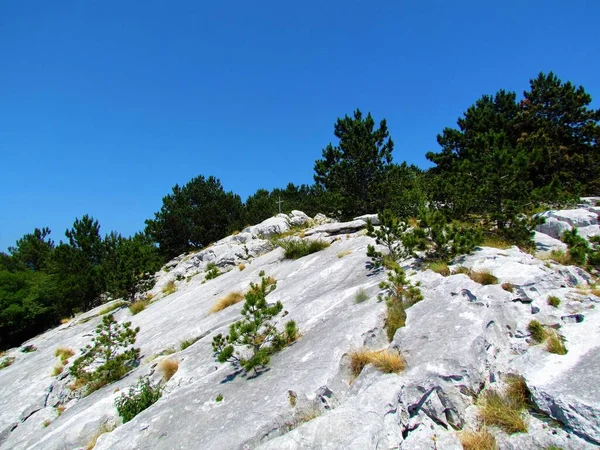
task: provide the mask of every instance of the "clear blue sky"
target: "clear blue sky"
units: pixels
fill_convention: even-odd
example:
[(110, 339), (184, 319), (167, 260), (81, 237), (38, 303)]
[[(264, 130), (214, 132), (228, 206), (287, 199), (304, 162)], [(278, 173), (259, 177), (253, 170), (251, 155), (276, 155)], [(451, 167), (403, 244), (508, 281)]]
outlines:
[(503, 88), (521, 93), (538, 72), (553, 70), (560, 78), (585, 87), (597, 108), (600, 97), (600, 4), (597, 0), (429, 1), (229, 1), (60, 1), (36, 2), (24, 0), (0, 2), (0, 251), (36, 227), (50, 226), (57, 242), (76, 218), (87, 213), (99, 220), (104, 234), (116, 229), (126, 235), (142, 229), (176, 183), (183, 184), (198, 174), (218, 176), (225, 188), (246, 197), (258, 189), (312, 182), (313, 164), (333, 137), (334, 121), (357, 108), (386, 120), (395, 144), (394, 159), (427, 167), (424, 152), (437, 149), (436, 136), (445, 126), (454, 126), (460, 114), (480, 96)]

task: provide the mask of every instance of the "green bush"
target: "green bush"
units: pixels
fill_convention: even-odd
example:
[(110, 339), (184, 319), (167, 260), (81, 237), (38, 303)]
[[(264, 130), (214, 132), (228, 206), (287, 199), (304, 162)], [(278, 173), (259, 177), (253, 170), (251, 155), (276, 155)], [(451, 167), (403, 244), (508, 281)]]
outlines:
[[(230, 362), (236, 367), (240, 367), (249, 373), (252, 369), (256, 374), (257, 368), (264, 367), (269, 363), (271, 355), (297, 339), (298, 331), (295, 322), (291, 321), (286, 323), (284, 332), (279, 332), (272, 322), (273, 318), (282, 312), (283, 306), (279, 301), (274, 304), (268, 304), (265, 297), (276, 288), (276, 284), (272, 284), (268, 278), (263, 277), (260, 285), (251, 283), (250, 289), (245, 296), (245, 302), (241, 312), (243, 318), (230, 326), (229, 334), (225, 336), (218, 334), (213, 339), (213, 348), (217, 361), (221, 363)], [(242, 354), (235, 350), (240, 347), (248, 348), (249, 353)]]
[(102, 321), (95, 330), (95, 335), (91, 343), (81, 350), (82, 354), (73, 364), (70, 369), (70, 374), (76, 378), (80, 384), (85, 385), (87, 394), (109, 383), (119, 380), (134, 367), (139, 357), (140, 349), (127, 346), (134, 345), (139, 328), (131, 329), (131, 323), (118, 324), (111, 313), (103, 317)]
[(558, 297), (554, 296), (549, 296), (547, 300), (547, 304), (555, 308), (558, 308), (560, 305), (561, 301)]
[(124, 423), (126, 423), (134, 418), (138, 414), (152, 405), (162, 396), (162, 389), (159, 387), (153, 387), (150, 383), (148, 377), (139, 377), (137, 386), (129, 389), (128, 393), (124, 393), (115, 400), (115, 406)]
[(286, 259), (297, 259), (322, 250), (330, 246), (328, 242), (317, 240), (311, 240), (292, 239), (288, 240), (279, 240), (277, 244), (284, 249), (284, 255)]
[(205, 280), (210, 280), (216, 278), (222, 274), (219, 270), (215, 263), (210, 262), (206, 267)]

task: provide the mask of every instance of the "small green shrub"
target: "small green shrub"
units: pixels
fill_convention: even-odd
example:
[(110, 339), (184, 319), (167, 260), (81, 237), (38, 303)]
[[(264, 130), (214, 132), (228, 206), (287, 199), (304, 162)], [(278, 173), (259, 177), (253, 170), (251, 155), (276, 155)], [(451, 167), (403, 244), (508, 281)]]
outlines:
[(81, 350), (82, 354), (73, 364), (70, 369), (70, 374), (78, 380), (78, 384), (86, 387), (86, 395), (109, 383), (116, 381), (121, 378), (132, 369), (139, 357), (140, 350), (129, 346), (134, 344), (139, 328), (131, 329), (131, 323), (118, 324), (111, 313), (103, 317), (102, 321), (95, 330), (95, 335), (91, 343)]
[(167, 296), (175, 292), (176, 292), (177, 288), (175, 285), (175, 281), (173, 279), (164, 285), (161, 292), (165, 295), (163, 296)]
[(355, 299), (356, 303), (361, 303), (367, 300), (369, 297), (366, 291), (362, 288), (358, 290), (355, 296)]
[(217, 402), (221, 402), (223, 400), (223, 396), (220, 392), (216, 397), (215, 401)]
[(206, 268), (205, 277), (205, 281), (207, 281), (216, 278), (222, 274), (215, 263), (212, 262), (207, 264)]
[(560, 306), (561, 302), (561, 301), (558, 297), (554, 296), (549, 296), (547, 300), (547, 304), (555, 308), (557, 308)]
[(28, 345), (21, 348), (21, 352), (24, 353), (29, 353), (37, 351), (37, 348), (33, 345)]
[(124, 423), (126, 423), (134, 418), (138, 414), (152, 405), (162, 396), (162, 389), (159, 387), (153, 387), (150, 383), (148, 377), (139, 377), (137, 387), (131, 387), (128, 393), (124, 393), (115, 400), (115, 406)]
[(264, 270), (263, 270), (261, 270), (258, 275), (258, 276), (262, 278), (263, 276), (264, 278), (265, 272)]
[(277, 244), (284, 249), (284, 255), (286, 259), (297, 259), (322, 250), (330, 246), (329, 242), (318, 240), (308, 240), (293, 239), (289, 240), (279, 240)]
[(16, 358), (11, 356), (9, 356), (0, 361), (0, 370), (5, 368), (8, 367), (13, 364)]
[(471, 271), (468, 276), (474, 281), (478, 283), (483, 285), (487, 285), (498, 284), (499, 281), (497, 277), (488, 272), (484, 271)]
[(540, 322), (536, 320), (532, 320), (528, 325), (528, 330), (531, 334), (532, 338), (539, 343), (544, 342), (548, 336), (548, 335), (544, 327)]
[(181, 341), (180, 346), (180, 350), (182, 351), (186, 349), (192, 345), (200, 339), (199, 337), (194, 337), (196, 338), (192, 338)]

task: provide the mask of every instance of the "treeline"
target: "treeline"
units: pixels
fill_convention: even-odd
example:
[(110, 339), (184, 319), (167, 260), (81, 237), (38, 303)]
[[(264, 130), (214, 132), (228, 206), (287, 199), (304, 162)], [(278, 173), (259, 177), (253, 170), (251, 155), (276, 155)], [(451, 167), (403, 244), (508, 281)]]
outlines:
[(258, 190), (243, 202), (239, 195), (226, 191), (215, 177), (198, 176), (182, 187), (176, 185), (163, 200), (162, 209), (146, 222), (145, 230), (128, 239), (114, 232), (101, 237), (99, 222), (87, 216), (78, 219), (65, 234), (66, 241), (55, 244), (47, 228), (37, 229), (21, 238), (7, 253), (0, 253), (0, 348), (16, 345), (79, 311), (84, 311), (101, 303), (108, 297), (130, 299), (164, 262), (181, 253), (201, 248), (249, 224), (255, 224), (277, 213), (280, 198), (283, 212), (299, 209), (312, 216), (320, 212), (342, 220), (384, 210), (403, 221), (413, 218), (427, 224), (430, 220), (457, 221), (518, 245), (528, 245), (536, 222), (531, 215), (540, 204), (560, 204), (570, 202), (582, 195), (600, 195), (600, 111), (590, 108), (591, 98), (583, 88), (560, 80), (551, 72), (530, 80), (530, 88), (519, 101), (515, 92), (502, 91), (481, 97), (458, 120), (458, 128), (445, 128), (437, 138), (442, 150), (425, 155), (435, 166), (425, 171), (413, 165), (393, 163), (394, 144), (384, 119), (377, 124), (370, 114), (363, 116), (360, 110), (337, 120), (333, 131), (338, 143), (327, 145), (314, 165), (314, 184), (297, 186), (291, 183), (282, 189)]

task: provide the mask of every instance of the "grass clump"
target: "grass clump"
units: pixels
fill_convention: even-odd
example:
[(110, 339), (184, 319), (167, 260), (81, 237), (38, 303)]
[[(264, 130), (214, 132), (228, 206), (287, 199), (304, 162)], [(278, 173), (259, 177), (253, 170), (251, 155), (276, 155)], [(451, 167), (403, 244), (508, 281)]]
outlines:
[(521, 412), (525, 405), (514, 402), (509, 398), (501, 395), (496, 392), (492, 391), (485, 394), (480, 411), (483, 421), (487, 425), (496, 425), (506, 432), (510, 434), (527, 431), (527, 426), (521, 416)]
[(512, 245), (511, 243), (499, 236), (495, 235), (488, 235), (484, 237), (481, 246), (490, 247), (498, 249), (502, 249), (502, 250), (510, 248)]
[(467, 267), (463, 266), (458, 266), (460, 267), (456, 267), (452, 272), (453, 275), (460, 274), (464, 274), (469, 275), (471, 271)]
[(357, 292), (355, 296), (355, 299), (356, 303), (361, 303), (367, 300), (369, 297), (366, 291), (362, 288), (360, 288)]
[(149, 305), (149, 301), (145, 300), (138, 300), (133, 302), (129, 305), (129, 309), (133, 315), (135, 315), (142, 311)]
[(547, 304), (555, 308), (558, 308), (561, 303), (561, 299), (555, 296), (549, 296), (547, 300)]
[(1, 361), (0, 362), (0, 370), (5, 368), (8, 367), (13, 364), (16, 358), (11, 356), (5, 358)]
[(53, 367), (51, 374), (52, 377), (55, 377), (61, 374), (63, 374), (62, 373), (64, 369), (63, 365), (57, 365)]
[(489, 432), (485, 427), (484, 429), (477, 431), (464, 431), (459, 433), (458, 435), (464, 450), (495, 450), (498, 448), (495, 439)]
[(434, 261), (430, 263), (429, 262), (428, 267), (429, 269), (445, 277), (446, 277), (452, 274), (451, 273), (450, 269), (445, 261)]
[(192, 338), (181, 341), (180, 346), (180, 350), (182, 351), (186, 349), (192, 345), (200, 339), (199, 337), (194, 337), (196, 338)]
[(502, 289), (513, 294), (515, 287), (512, 283), (506, 282), (501, 284)]
[(165, 295), (163, 296), (167, 296), (175, 292), (176, 292), (177, 288), (175, 285), (175, 281), (173, 279), (164, 285), (161, 292)]
[(241, 262), (238, 266), (239, 271), (241, 271), (245, 270), (246, 266), (246, 265), (242, 263)]
[(162, 374), (164, 382), (168, 382), (178, 370), (179, 366), (179, 361), (172, 358), (168, 358), (161, 361), (158, 365), (158, 369)]
[(60, 347), (55, 350), (55, 356), (60, 358), (61, 361), (66, 361), (72, 356), (76, 353), (70, 348), (64, 347)]
[(353, 376), (357, 377), (367, 364), (372, 364), (380, 371), (386, 373), (399, 373), (405, 369), (406, 365), (404, 359), (400, 353), (396, 351), (388, 350), (376, 351), (363, 349), (350, 352), (350, 368)]
[(216, 396), (215, 401), (217, 402), (221, 402), (223, 399), (223, 395), (220, 393)]
[(559, 250), (552, 250), (550, 254), (550, 259), (559, 264), (564, 265), (570, 265), (572, 264), (572, 260), (570, 254), (566, 252)]
[(554, 354), (563, 355), (567, 354), (567, 350), (564, 344), (563, 339), (557, 332), (551, 332), (547, 338), (546, 347), (547, 351)]
[(539, 343), (544, 342), (548, 336), (547, 332), (544, 327), (540, 322), (536, 320), (529, 321), (529, 323), (527, 328), (531, 335), (534, 340)]
[(497, 277), (486, 271), (470, 271), (469, 276), (472, 280), (478, 283), (483, 285), (487, 285), (498, 284), (499, 281)]
[(162, 388), (152, 386), (148, 378), (149, 377), (139, 377), (137, 386), (130, 388), (128, 393), (124, 393), (115, 400), (115, 406), (124, 423), (126, 423), (134, 418), (138, 414), (152, 405), (162, 396)]
[(100, 310), (99, 315), (103, 315), (111, 312), (115, 310), (120, 308), (126, 304), (125, 302), (117, 302), (104, 308)]
[(240, 302), (244, 299), (244, 294), (238, 291), (234, 291), (221, 298), (217, 300), (217, 301), (210, 309), (210, 314), (215, 313)]
[(278, 241), (278, 245), (284, 249), (284, 255), (286, 259), (297, 259), (319, 251), (329, 247), (330, 245), (328, 242), (319, 240), (306, 240), (293, 239), (289, 240), (282, 240)]
[(105, 423), (99, 429), (94, 435), (88, 444), (85, 448), (87, 450), (92, 450), (95, 446), (99, 437), (103, 434), (111, 432), (116, 428), (115, 425), (109, 425)]
[(351, 250), (345, 250), (337, 253), (337, 257), (339, 258), (343, 258), (343, 257), (348, 255), (351, 254)]

